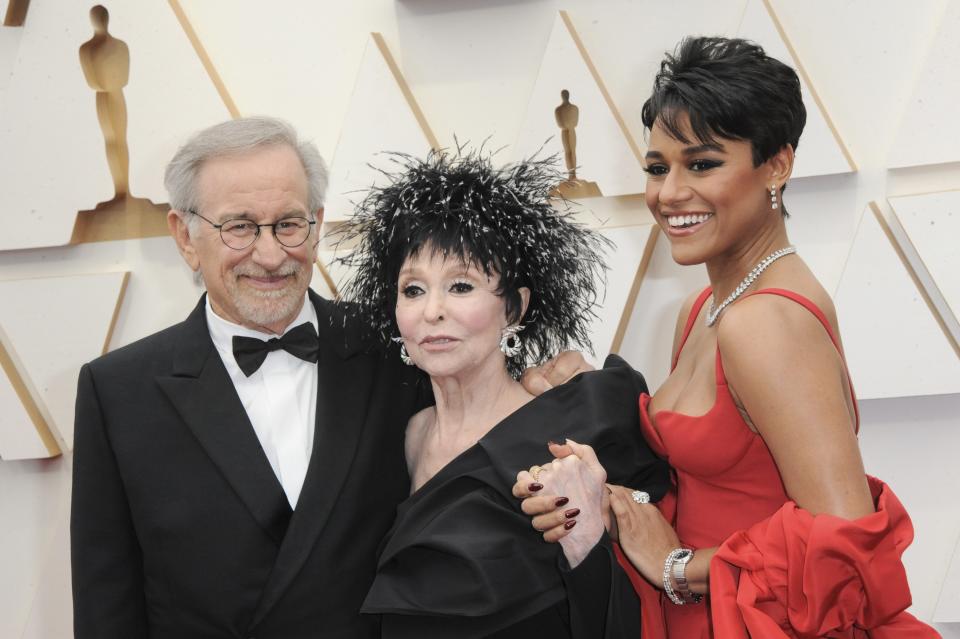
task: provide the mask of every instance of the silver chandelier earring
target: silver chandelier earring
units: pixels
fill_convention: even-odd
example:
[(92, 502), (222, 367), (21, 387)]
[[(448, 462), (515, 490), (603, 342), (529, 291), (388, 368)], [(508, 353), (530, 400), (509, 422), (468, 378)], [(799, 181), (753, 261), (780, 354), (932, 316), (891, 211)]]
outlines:
[(777, 202), (776, 186), (772, 185), (770, 189), (771, 207), (772, 210), (777, 210), (779, 207), (778, 200)]
[(400, 358), (404, 364), (410, 366), (415, 365), (412, 359), (408, 354), (405, 348), (404, 338), (400, 337), (395, 337), (391, 340), (401, 345), (400, 346)]
[(508, 326), (503, 329), (500, 344), (500, 350), (509, 358), (516, 357), (522, 351), (522, 341), (518, 334), (524, 327), (519, 325)]

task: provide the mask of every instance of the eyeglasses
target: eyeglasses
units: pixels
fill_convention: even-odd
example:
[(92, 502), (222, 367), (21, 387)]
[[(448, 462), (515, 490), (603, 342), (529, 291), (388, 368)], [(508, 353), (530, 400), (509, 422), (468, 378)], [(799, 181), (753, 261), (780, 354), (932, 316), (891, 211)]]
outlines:
[(312, 226), (316, 224), (316, 220), (312, 220), (299, 216), (286, 217), (273, 223), (267, 224), (258, 224), (248, 219), (233, 219), (217, 224), (203, 216), (191, 208), (187, 212), (200, 218), (218, 230), (223, 243), (231, 249), (242, 250), (252, 245), (260, 235), (261, 229), (266, 227), (271, 228), (274, 236), (281, 245), (288, 248), (295, 248), (300, 246), (308, 239)]

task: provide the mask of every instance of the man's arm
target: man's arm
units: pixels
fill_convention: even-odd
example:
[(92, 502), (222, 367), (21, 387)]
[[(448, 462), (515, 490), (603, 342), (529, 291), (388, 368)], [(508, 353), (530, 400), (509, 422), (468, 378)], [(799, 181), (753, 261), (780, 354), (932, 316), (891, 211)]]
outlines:
[(142, 555), (134, 529), (126, 496), (113, 450), (106, 433), (100, 402), (89, 365), (85, 365), (80, 372), (76, 406), (71, 525), (71, 554), (74, 612), (74, 631), (76, 639), (136, 639), (148, 636), (144, 593)]
[(537, 397), (550, 389), (565, 383), (580, 373), (595, 370), (585, 359), (582, 353), (575, 351), (564, 351), (548, 361), (541, 366), (528, 368), (523, 373), (521, 381), (526, 391)]

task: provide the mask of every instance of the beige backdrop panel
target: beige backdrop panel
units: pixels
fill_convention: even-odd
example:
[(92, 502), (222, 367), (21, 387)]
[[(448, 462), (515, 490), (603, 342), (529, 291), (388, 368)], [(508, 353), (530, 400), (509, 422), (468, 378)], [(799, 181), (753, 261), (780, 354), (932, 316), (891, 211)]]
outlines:
[(124, 92), (129, 116), (130, 182), (133, 194), (159, 203), (168, 201), (163, 184), (161, 168), (190, 134), (206, 126), (230, 119), (230, 115), (166, 0), (112, 0), (107, 5), (111, 15), (110, 30), (117, 37), (125, 40), (130, 48), (131, 62), (130, 81)]
[(121, 304), (128, 274), (123, 272), (59, 277), (6, 280), (0, 281), (0, 299), (9, 302), (0, 306), (0, 323), (15, 344), (29, 376), (52, 417), (51, 427), (58, 433), (68, 448), (72, 448), (74, 408), (78, 369), (86, 362), (105, 352), (114, 323), (116, 312)]
[(61, 245), (69, 242), (77, 211), (92, 208), (99, 202), (113, 198), (114, 191), (106, 161), (103, 136), (97, 119), (94, 93), (86, 84), (78, 59), (78, 49), (92, 34), (87, 5), (73, 2), (68, 6), (46, 2), (33, 2), (25, 25), (0, 114), (0, 148), (8, 150), (0, 155), (0, 208), (6, 220), (16, 220), (17, 224), (9, 224), (0, 236), (0, 250)]
[(893, 167), (904, 167), (917, 165), (960, 161), (960, 120), (957, 116), (957, 97), (960, 93), (960, 75), (957, 71), (957, 65), (960, 60), (960, 3), (953, 0), (945, 3), (940, 18), (939, 23), (905, 109), (894, 143), (891, 148), (888, 163)]
[(5, 92), (11, 77), (23, 31), (21, 27), (6, 27), (0, 26), (0, 113), (2, 113), (5, 99)]
[(561, 140), (561, 132), (555, 120), (554, 111), (561, 102), (561, 89), (570, 91), (570, 102), (579, 108), (579, 124), (575, 127), (577, 179), (596, 182), (602, 194), (608, 196), (638, 193), (643, 192), (645, 180), (637, 146), (619, 124), (620, 113), (612, 111), (604, 95), (604, 91), (589, 70), (587, 61), (575, 43), (574, 37), (562, 17), (558, 15), (544, 53), (543, 61), (524, 118), (520, 136), (509, 153), (515, 158), (528, 157), (542, 149), (542, 156), (556, 154), (563, 170), (564, 149)]
[(778, 28), (765, 0), (748, 0), (737, 35), (757, 42), (762, 45), (768, 54), (795, 68), (800, 76), (801, 86), (807, 118), (802, 137), (802, 143), (798, 146), (793, 177), (804, 177), (848, 172), (856, 168), (826, 111), (819, 102), (813, 86), (807, 81), (805, 71), (799, 61), (795, 59)]
[(960, 361), (905, 265), (894, 248), (874, 210), (865, 207), (836, 296), (836, 305), (842, 337), (850, 371), (858, 396), (864, 399), (952, 393), (960, 393)]
[(396, 44), (396, 3), (392, 0), (366, 0), (362, 2), (298, 2), (283, 10), (258, 0), (181, 0), (181, 3), (242, 115), (269, 114), (289, 119), (306, 137), (314, 140), (327, 161), (333, 157), (370, 33), (380, 31), (391, 45)]
[(394, 168), (389, 156), (377, 155), (385, 151), (400, 152), (422, 157), (432, 148), (432, 133), (423, 127), (417, 117), (418, 108), (404, 93), (406, 83), (395, 75), (386, 56), (382, 36), (368, 36), (367, 47), (358, 73), (346, 118), (343, 124), (333, 161), (324, 218), (326, 222), (342, 221), (351, 215), (355, 201), (362, 199), (364, 190), (374, 184), (383, 184), (383, 176), (371, 164), (392, 172)]
[(51, 430), (52, 420), (13, 345), (0, 326), (0, 362), (3, 366), (0, 370), (0, 460), (38, 459), (52, 457), (60, 453), (61, 448)]
[[(952, 312), (955, 321), (960, 321), (960, 253), (955, 240), (960, 237), (960, 191), (951, 191), (890, 199), (890, 204), (922, 262)], [(951, 237), (951, 241), (943, 240)]]
[(613, 242), (613, 247), (607, 253), (606, 259), (609, 269), (606, 279), (606, 288), (600, 287), (602, 296), (595, 307), (596, 318), (591, 322), (590, 337), (594, 350), (594, 355), (586, 358), (599, 368), (608, 354), (615, 350), (616, 342), (622, 340), (624, 335), (620, 334), (621, 321), (626, 326), (629, 322), (632, 311), (632, 304), (628, 306), (628, 301), (636, 283), (638, 291), (643, 279), (637, 279), (638, 271), (647, 252), (648, 243), (655, 242), (652, 223), (647, 225), (622, 227), (607, 229), (598, 229), (603, 236)]
[[(4, 566), (0, 578), (0, 636), (12, 639), (21, 639), (30, 617), (49, 618), (44, 624), (61, 631), (41, 636), (45, 639), (67, 639), (72, 636), (72, 617), (69, 590), (65, 592), (60, 584), (69, 579), (69, 562), (65, 561), (67, 545), (62, 533), (64, 513), (68, 511), (70, 490), (70, 462), (65, 456), (54, 460), (44, 461), (0, 461), (0, 536), (0, 565)], [(57, 579), (52, 582), (42, 577), (48, 569), (57, 573)], [(48, 604), (42, 608), (34, 606), (39, 597)]]

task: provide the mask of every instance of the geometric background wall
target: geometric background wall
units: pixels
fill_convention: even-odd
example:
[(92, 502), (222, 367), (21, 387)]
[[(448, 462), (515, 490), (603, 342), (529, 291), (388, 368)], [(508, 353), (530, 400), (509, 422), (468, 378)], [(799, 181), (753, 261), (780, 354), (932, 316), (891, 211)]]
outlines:
[(923, 265), (930, 274), (938, 291), (943, 297), (954, 321), (960, 320), (960, 271), (956, 267), (956, 247), (950, 242), (944, 242), (942, 238), (960, 238), (960, 191), (955, 190), (891, 198), (890, 203), (896, 220), (903, 229), (910, 246), (915, 250)]
[[(933, 621), (945, 637), (960, 637), (960, 558), (955, 556), (960, 527), (955, 491), (960, 445), (960, 338), (959, 164), (957, 119), (951, 110), (960, 99), (957, 77), (960, 10), (957, 2), (898, 3), (761, 0), (692, 0), (682, 3), (616, 0), (477, 3), (471, 0), (372, 0), (363, 3), (297, 2), (267, 6), (256, 0), (178, 0), (197, 40), (192, 42), (167, 1), (107, 0), (111, 33), (130, 47), (130, 78), (125, 90), (129, 115), (130, 183), (133, 194), (163, 204), (159, 180), (165, 161), (190, 131), (231, 116), (224, 91), (241, 114), (267, 113), (287, 118), (316, 143), (333, 168), (332, 213), (348, 209), (351, 169), (376, 149), (421, 153), (459, 140), (504, 147), (503, 161), (530, 152), (556, 130), (552, 115), (563, 87), (581, 108), (579, 135), (587, 156), (602, 149), (583, 176), (598, 183), (603, 196), (582, 199), (581, 219), (617, 242), (605, 300), (593, 330), (598, 359), (615, 347), (657, 387), (666, 375), (675, 316), (680, 300), (706, 280), (702, 270), (677, 268), (643, 204), (637, 154), (645, 143), (638, 113), (662, 53), (688, 33), (748, 35), (800, 69), (806, 83), (810, 124), (798, 150), (797, 176), (786, 191), (791, 239), (835, 298), (852, 377), (862, 400), (861, 445), (867, 470), (889, 481), (912, 513), (917, 539), (905, 556), (917, 616)], [(15, 419), (20, 396), (0, 393), (0, 495), (0, 636), (59, 638), (70, 634), (67, 533), (73, 389), (78, 366), (101, 352), (133, 341), (185, 317), (199, 293), (169, 238), (152, 237), (69, 245), (75, 215), (113, 196), (92, 90), (86, 85), (76, 52), (92, 33), (87, 4), (32, 1), (23, 26), (0, 26), (0, 307), (0, 328), (63, 455), (52, 459), (13, 460), (2, 451), (5, 434), (33, 427)], [(196, 43), (209, 55), (210, 69), (196, 53)], [(314, 288), (329, 294), (318, 276)]]
[[(86, 361), (107, 352), (118, 312), (121, 306), (129, 275), (125, 271), (55, 277), (0, 280), (0, 298), (7, 302), (0, 309), (0, 324), (10, 345), (16, 345), (17, 357), (22, 363), (20, 374), (21, 380), (28, 380), (35, 389), (34, 402), (44, 408), (49, 428), (58, 441), (68, 444), (73, 440), (73, 408), (76, 386), (76, 363)], [(6, 413), (0, 433), (4, 436), (35, 431), (25, 423), (12, 424), (7, 421), (10, 413)], [(11, 459), (30, 457), (0, 447), (0, 458)], [(64, 322), (64, 316), (69, 316), (70, 322)]]
[[(928, 303), (926, 291), (915, 281), (911, 266), (902, 260), (898, 245), (889, 235), (889, 226), (877, 207), (873, 205), (865, 207), (849, 252), (847, 261), (835, 298), (838, 317), (850, 368), (857, 385), (858, 396), (864, 399), (955, 393), (960, 393), (960, 358), (949, 333), (941, 327), (941, 319)], [(879, 344), (877, 336), (886, 336)]]
[(939, 3), (941, 14), (933, 32), (929, 36), (928, 46), (920, 69), (913, 79), (909, 100), (905, 108), (888, 161), (890, 167), (901, 167), (960, 161), (960, 149), (955, 142), (960, 136), (960, 122), (955, 116), (956, 103), (954, 98), (960, 91), (960, 75), (956, 71), (956, 63), (960, 56), (960, 4), (953, 2)]

